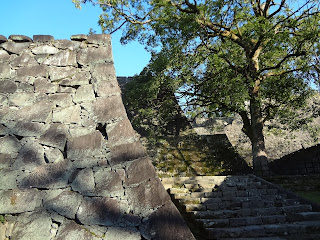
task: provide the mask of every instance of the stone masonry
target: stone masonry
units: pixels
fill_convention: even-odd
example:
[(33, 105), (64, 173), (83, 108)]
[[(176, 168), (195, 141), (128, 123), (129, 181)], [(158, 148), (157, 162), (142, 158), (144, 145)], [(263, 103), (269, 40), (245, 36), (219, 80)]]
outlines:
[(56, 40), (50, 35), (34, 35), (33, 39), (19, 35), (12, 35), (7, 38), (0, 34), (0, 214), (6, 217), (0, 228), (0, 239), (38, 240), (69, 239), (112, 239), (195, 239), (191, 233), (158, 178), (145, 150), (139, 141), (126, 115), (116, 77), (113, 61), (110, 35), (98, 34), (96, 35), (73, 35), (70, 40)]

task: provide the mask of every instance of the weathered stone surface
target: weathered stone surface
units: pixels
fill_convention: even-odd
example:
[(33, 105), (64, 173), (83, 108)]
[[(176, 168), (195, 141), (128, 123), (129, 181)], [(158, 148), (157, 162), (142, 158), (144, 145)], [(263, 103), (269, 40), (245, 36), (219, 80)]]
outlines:
[(81, 65), (86, 65), (98, 63), (107, 62), (112, 62), (113, 60), (111, 46), (107, 46), (109, 47), (91, 48), (86, 48), (79, 51), (77, 57), (77, 62)]
[(103, 138), (103, 137), (99, 131), (98, 131), (93, 132), (93, 133), (81, 136), (70, 138), (68, 139), (67, 144), (67, 148), (68, 150), (67, 155), (68, 159), (75, 160), (80, 160), (84, 157), (86, 156), (90, 156), (94, 155), (95, 151), (96, 150), (100, 150), (102, 146)]
[(119, 163), (124, 163), (124, 162), (140, 158), (141, 158), (148, 155), (147, 154), (146, 150), (143, 145), (139, 142), (134, 142), (132, 143), (124, 144), (111, 147), (110, 152), (111, 150), (112, 157), (110, 163), (112, 165), (121, 164)]
[(16, 180), (19, 173), (19, 171), (15, 171), (4, 169), (0, 169), (0, 190), (6, 190), (13, 189), (17, 188), (17, 184)]
[(51, 67), (49, 71), (50, 79), (53, 82), (59, 83), (60, 85), (71, 86), (76, 86), (89, 84), (89, 80), (91, 77), (90, 73), (85, 71), (79, 71), (79, 70), (75, 68), (65, 67)]
[(94, 225), (111, 226), (119, 224), (120, 221), (123, 214), (120, 210), (120, 203), (118, 200), (105, 197), (96, 197), (92, 198), (84, 198), (81, 204), (77, 213), (77, 217), (81, 223), (90, 225)]
[(93, 104), (93, 112), (99, 122), (104, 123), (114, 119), (122, 118), (126, 118), (126, 112), (120, 96), (112, 96), (110, 97), (99, 97)]
[(149, 214), (150, 210), (155, 208), (161, 206), (170, 201), (170, 198), (168, 194), (165, 190), (163, 186), (158, 178), (153, 178), (149, 181), (144, 183), (137, 186), (125, 189), (125, 193), (128, 198), (128, 202), (134, 214), (143, 215)]
[(10, 66), (6, 64), (1, 64), (0, 67), (0, 79), (5, 79), (10, 78)]
[(39, 46), (32, 49), (32, 53), (37, 54), (35, 55), (42, 54), (55, 54), (59, 52), (59, 49), (56, 48), (51, 46), (43, 45), (44, 46)]
[(49, 214), (43, 211), (39, 212), (31, 213), (26, 213), (19, 216), (18, 220), (15, 225), (10, 239), (28, 240), (32, 239), (33, 240), (51, 240), (52, 238), (50, 231), (52, 223), (52, 221)]
[(42, 42), (42, 43), (45, 42), (50, 42), (54, 40), (54, 37), (50, 35), (33, 35), (33, 40), (35, 43)]
[(120, 121), (117, 121), (119, 122), (113, 124), (107, 125), (106, 132), (107, 130), (108, 139), (110, 142), (111, 143), (115, 144), (121, 140), (126, 140), (135, 136), (136, 133), (135, 132), (131, 125), (130, 121), (128, 119), (124, 119)]
[(55, 148), (51, 148), (51, 147), (44, 146), (44, 151), (45, 161), (51, 163), (56, 163), (60, 162), (64, 160), (64, 157), (62, 153), (59, 149)]
[(149, 158), (145, 157), (131, 162), (129, 166), (127, 167), (125, 183), (127, 185), (135, 184), (146, 181), (152, 178), (156, 178), (156, 173), (152, 164)]
[(19, 141), (15, 137), (11, 136), (7, 136), (3, 137), (0, 137), (0, 153), (5, 154), (9, 154), (18, 153), (20, 151), (21, 147), (21, 145)]
[(92, 101), (96, 98), (95, 97), (93, 90), (92, 85), (81, 85), (77, 90), (73, 98), (73, 101), (77, 103), (79, 103), (88, 101)]
[(41, 196), (38, 190), (34, 189), (20, 190), (16, 189), (14, 190), (6, 190), (0, 191), (0, 214), (9, 213), (20, 213), (30, 211), (32, 211), (41, 204)]
[(108, 81), (101, 81), (93, 84), (95, 91), (99, 97), (106, 97), (111, 96), (117, 94), (121, 92), (120, 88), (116, 80), (110, 80)]
[(34, 66), (30, 66), (22, 67), (17, 70), (17, 76), (20, 77), (26, 76), (41, 77), (46, 77), (47, 75), (47, 70), (46, 66), (40, 65), (36, 65)]
[(76, 35), (72, 35), (70, 38), (71, 40), (76, 41), (84, 41), (88, 39), (88, 36), (84, 34), (78, 34)]
[(75, 104), (73, 104), (71, 95), (67, 93), (54, 93), (56, 94), (52, 94), (48, 95), (48, 97), (49, 101), (55, 104), (57, 104), (55, 105), (63, 108), (68, 107)]
[(55, 163), (51, 163), (35, 168), (30, 175), (22, 179), (19, 184), (19, 187), (27, 188), (31, 187), (44, 188), (50, 189), (48, 188), (55, 189), (65, 187), (68, 185), (68, 180), (71, 174), (70, 171), (71, 164), (70, 166), (69, 161), (65, 160), (66, 161)]
[(111, 45), (111, 35), (109, 34), (91, 34), (93, 35), (89, 35), (87, 38), (88, 43), (99, 44)]
[(46, 163), (44, 159), (44, 151), (43, 147), (39, 144), (35, 142), (27, 142), (22, 148), (19, 153), (13, 165), (13, 169), (24, 170), (32, 170), (39, 166), (47, 164)]
[(103, 63), (96, 65), (92, 74), (93, 79), (98, 82), (98, 81), (109, 80), (111, 79), (116, 80), (116, 76), (115, 69), (113, 63)]
[(7, 41), (7, 38), (5, 36), (1, 35), (0, 36), (0, 43), (3, 43)]
[(81, 110), (79, 105), (75, 105), (73, 106), (72, 106), (64, 108), (57, 108), (53, 110), (52, 121), (58, 123), (63, 123), (67, 124), (76, 123), (80, 122), (81, 120), (80, 116)]
[(41, 135), (48, 129), (49, 125), (45, 125), (44, 123), (30, 122), (24, 121), (21, 121), (17, 122), (11, 122), (6, 125), (10, 128), (10, 133), (14, 134), (15, 135), (24, 137), (33, 136), (37, 137)]
[(79, 72), (79, 70), (75, 68), (71, 67), (56, 67), (50, 66), (49, 71), (50, 80), (58, 82), (58, 80), (61, 80), (65, 78), (71, 78)]
[(43, 64), (47, 65), (60, 66), (76, 66), (77, 64), (76, 57), (76, 53), (75, 53), (72, 51), (67, 50), (63, 50), (53, 55), (48, 57), (47, 59), (43, 61)]
[(0, 81), (0, 93), (13, 93), (17, 90), (17, 86), (15, 82), (8, 80), (2, 80), (4, 81)]
[(68, 134), (68, 127), (62, 124), (51, 124), (51, 127), (40, 137), (39, 142), (45, 145), (46, 145), (60, 149), (62, 151), (63, 151), (65, 147), (66, 141)]
[(127, 240), (140, 240), (141, 238), (140, 232), (135, 228), (129, 228), (113, 227), (109, 227), (108, 230), (105, 235), (105, 240), (122, 240), (126, 239)]
[(78, 193), (67, 190), (66, 190), (62, 192), (62, 193), (55, 197), (51, 199), (44, 202), (44, 207), (48, 210), (57, 212), (57, 213), (70, 219), (75, 219), (75, 216), (79, 206), (82, 200), (82, 196)]
[(118, 173), (110, 169), (103, 168), (96, 172), (95, 172), (94, 176), (96, 185), (96, 192), (97, 196), (119, 196), (123, 195), (124, 191), (122, 184), (122, 181)]
[(58, 88), (58, 84), (54, 84), (49, 81), (48, 79), (44, 78), (36, 78), (34, 82), (34, 88), (35, 92), (42, 93), (54, 93), (56, 92)]
[[(12, 165), (15, 159), (15, 158), (14, 154), (13, 156), (9, 154), (1, 153), (0, 154), (0, 168), (7, 169)], [(16, 153), (15, 155), (17, 155)]]
[(61, 49), (65, 49), (74, 50), (79, 48), (80, 44), (81, 43), (74, 42), (69, 40), (63, 39), (61, 40), (57, 40), (54, 42), (54, 46), (57, 48)]
[(7, 51), (0, 49), (0, 62), (4, 62), (9, 60), (10, 56)]
[(98, 237), (93, 234), (82, 226), (73, 221), (66, 221), (59, 229), (58, 233), (55, 239), (56, 240), (74, 240), (78, 239), (92, 240), (100, 240), (102, 239)]
[(147, 232), (151, 234), (152, 239), (157, 240), (169, 239), (182, 240), (193, 240), (195, 239), (188, 227), (186, 225), (178, 210), (176, 208), (172, 202), (168, 202), (166, 205), (160, 208), (149, 216), (147, 223)]
[(88, 168), (78, 171), (71, 185), (73, 191), (75, 191), (79, 192), (83, 195), (93, 195), (93, 194), (95, 190), (95, 182), (93, 172), (91, 168)]
[(10, 34), (9, 39), (15, 42), (32, 42), (32, 39), (30, 37), (22, 35), (11, 35)]
[(36, 100), (36, 97), (34, 93), (28, 92), (24, 92), (17, 94), (13, 94), (9, 95), (8, 100), (10, 106), (14, 106), (23, 107), (32, 105)]
[(9, 41), (7, 42), (6, 42), (1, 45), (3, 49), (4, 48), (7, 51), (12, 53), (19, 54), (31, 44), (30, 42), (24, 42), (20, 43)]
[[(44, 122), (45, 123), (49, 121), (51, 121), (53, 104), (47, 101), (40, 101), (36, 103), (35, 103), (31, 106), (26, 106), (19, 110), (15, 109), (11, 109), (3, 115), (2, 120), (2, 121), (6, 122), (11, 120), (20, 121), (40, 122)], [(0, 112), (0, 120), (1, 118), (1, 110)]]
[(21, 66), (34, 65), (38, 65), (37, 61), (35, 59), (32, 54), (28, 53), (22, 53), (21, 55), (17, 57), (12, 61), (11, 62), (11, 66)]

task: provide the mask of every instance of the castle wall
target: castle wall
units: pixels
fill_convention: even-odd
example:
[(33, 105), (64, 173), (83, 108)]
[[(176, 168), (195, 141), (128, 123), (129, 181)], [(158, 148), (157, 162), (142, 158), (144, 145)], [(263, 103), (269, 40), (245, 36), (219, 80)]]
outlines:
[(114, 67), (110, 34), (87, 35), (73, 35), (70, 40), (56, 40), (50, 35), (34, 35), (32, 39), (25, 36), (13, 35), (8, 38), (0, 36), (0, 214), (5, 216), (6, 222), (1, 225), (0, 233), (11, 239), (136, 239), (193, 239), (192, 235), (160, 182), (148, 157), (128, 119), (123, 105)]

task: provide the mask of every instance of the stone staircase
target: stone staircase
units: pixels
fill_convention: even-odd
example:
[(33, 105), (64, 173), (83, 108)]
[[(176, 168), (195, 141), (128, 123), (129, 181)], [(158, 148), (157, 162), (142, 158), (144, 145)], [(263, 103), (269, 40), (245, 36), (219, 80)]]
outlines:
[(313, 239), (320, 239), (320, 210), (318, 206), (298, 197), (294, 194), (285, 190), (278, 186), (270, 183), (253, 175), (245, 176), (213, 176), (162, 178), (162, 182), (192, 231), (197, 239), (250, 239), (273, 240), (287, 239), (291, 240), (296, 239), (302, 240)]

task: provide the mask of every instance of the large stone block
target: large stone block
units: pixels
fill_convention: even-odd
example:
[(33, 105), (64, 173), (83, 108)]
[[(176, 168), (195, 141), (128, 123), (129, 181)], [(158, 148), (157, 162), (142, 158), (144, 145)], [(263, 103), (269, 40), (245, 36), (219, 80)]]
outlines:
[(10, 155), (12, 154), (10, 154), (0, 153), (0, 169), (6, 169), (10, 168), (14, 161), (17, 154), (18, 153), (14, 154)]
[(0, 81), (0, 93), (13, 93), (17, 90), (17, 86), (15, 82), (8, 80), (2, 80), (4, 81)]
[(54, 84), (49, 81), (48, 79), (44, 78), (36, 78), (34, 82), (34, 91), (37, 93), (55, 93), (58, 89), (58, 84)]
[(55, 54), (59, 52), (59, 49), (56, 48), (51, 46), (43, 45), (41, 46), (39, 46), (32, 49), (32, 53), (37, 54), (35, 55), (42, 54)]
[(58, 123), (62, 123), (66, 124), (77, 123), (81, 121), (80, 112), (81, 114), (81, 109), (79, 105), (75, 105), (73, 106), (72, 106), (64, 108), (57, 108), (53, 110), (52, 121)]
[(93, 104), (93, 112), (98, 122), (103, 123), (116, 119), (122, 119), (127, 117), (125, 109), (120, 96), (112, 96), (110, 97), (103, 97), (97, 98), (97, 99)]
[(10, 56), (7, 51), (0, 49), (0, 62), (4, 62), (9, 60)]
[(168, 203), (157, 210), (148, 217), (147, 226), (147, 237), (150, 237), (155, 240), (164, 240), (162, 239), (171, 240), (195, 240), (195, 239), (189, 228), (187, 226), (180, 214), (172, 202), (168, 202)]
[(149, 214), (151, 210), (161, 206), (171, 201), (169, 195), (165, 190), (162, 184), (158, 178), (153, 178), (149, 181), (145, 182), (134, 187), (126, 188), (125, 193), (128, 199), (128, 202), (134, 214), (145, 216)]
[(54, 41), (54, 37), (50, 35), (33, 35), (33, 41), (36, 43), (40, 42), (41, 43)]
[(54, 41), (54, 46), (57, 48), (61, 49), (65, 49), (74, 50), (79, 48), (80, 44), (80, 43), (64, 39), (60, 40), (58, 40)]
[(3, 154), (12, 154), (17, 153), (20, 151), (21, 147), (21, 145), (17, 138), (16, 138), (12, 136), (7, 136), (3, 137), (0, 137), (0, 153)]
[(62, 107), (62, 108), (69, 107), (75, 104), (72, 101), (72, 99), (71, 94), (67, 93), (54, 93), (56, 94), (52, 94), (48, 95), (48, 97), (49, 101), (53, 103), (57, 106)]
[(65, 146), (67, 137), (68, 135), (68, 127), (63, 124), (51, 124), (50, 128), (40, 137), (39, 142), (42, 144), (60, 149), (62, 151), (64, 151)]
[(146, 150), (143, 145), (139, 142), (132, 142), (134, 143), (129, 143), (115, 146), (111, 147), (110, 152), (111, 150), (112, 157), (110, 161), (110, 165), (115, 165), (123, 163), (127, 161), (129, 161), (147, 156), (147, 154)]
[(86, 135), (70, 138), (68, 139), (67, 144), (67, 148), (68, 150), (67, 155), (68, 159), (75, 160), (80, 160), (84, 157), (94, 156), (96, 152), (100, 151), (103, 145), (103, 143), (102, 145), (104, 139), (100, 132), (99, 131), (95, 131), (95, 132)]
[(95, 197), (93, 198), (84, 198), (81, 204), (77, 213), (77, 217), (82, 224), (93, 225), (111, 226), (118, 225), (120, 221), (123, 214), (120, 210), (120, 201), (118, 200), (105, 197)]
[(95, 187), (95, 183), (94, 176), (93, 172), (91, 168), (86, 168), (77, 172), (73, 181), (72, 182), (71, 186), (73, 191), (76, 191), (82, 194), (83, 195), (87, 195), (91, 196), (94, 195)]
[(117, 81), (116, 80), (115, 76), (112, 81), (112, 79), (106, 81), (102, 81), (95, 83), (94, 82), (94, 87), (95, 91), (99, 97), (106, 97), (111, 96), (117, 94), (119, 94), (121, 91)]
[(16, 180), (19, 174), (19, 171), (4, 169), (0, 169), (0, 190), (4, 190), (15, 189), (17, 188), (17, 184)]
[(41, 196), (39, 191), (35, 189), (20, 190), (16, 189), (14, 190), (6, 190), (0, 191), (0, 214), (8, 214), (21, 213), (29, 211), (32, 211), (41, 204)]
[(39, 166), (47, 164), (46, 163), (44, 159), (44, 151), (43, 147), (39, 144), (35, 142), (27, 142), (22, 148), (19, 153), (12, 167), (13, 169), (22, 170), (32, 170)]
[(90, 43), (94, 44), (98, 44), (111, 45), (111, 35), (109, 34), (92, 34), (94, 35), (89, 35), (87, 38), (87, 42)]
[(99, 81), (114, 79), (116, 76), (114, 65), (113, 63), (102, 63), (97, 65), (96, 65), (93, 71), (92, 76), (94, 80), (98, 82)]
[(91, 64), (92, 65), (98, 63), (108, 62), (112, 62), (113, 60), (111, 45), (106, 47), (92, 48), (88, 48), (82, 49), (78, 52), (77, 57), (77, 62), (81, 65), (87, 65)]
[(48, 58), (42, 62), (46, 65), (59, 66), (76, 66), (77, 64), (76, 57), (76, 53), (72, 51), (67, 50), (63, 50), (51, 56), (48, 56)]
[(47, 67), (43, 65), (33, 65), (35, 66), (30, 66), (22, 67), (17, 70), (17, 76), (20, 77), (28, 76), (39, 77), (46, 77), (48, 73), (47, 72)]
[(112, 124), (107, 125), (106, 131), (108, 136), (108, 139), (111, 145), (112, 145), (122, 140), (124, 141), (126, 140), (134, 137), (136, 133), (135, 132), (131, 125), (130, 121), (127, 118)]
[(44, 206), (47, 210), (57, 212), (57, 213), (70, 219), (75, 219), (76, 214), (81, 202), (83, 198), (79, 193), (74, 192), (67, 190), (65, 190), (57, 196), (51, 199), (47, 199), (44, 203)]
[(139, 183), (144, 182), (151, 179), (152, 178), (156, 177), (156, 173), (154, 168), (149, 158), (145, 157), (131, 162), (127, 168), (126, 173), (126, 178), (124, 183), (127, 185), (135, 184)]
[(15, 42), (32, 42), (32, 39), (30, 37), (22, 35), (10, 35), (8, 39), (9, 39)]
[(122, 196), (124, 193), (124, 189), (122, 185), (122, 180), (118, 173), (110, 169), (103, 168), (96, 172), (95, 172), (94, 176), (96, 185), (96, 195), (99, 196)]
[[(36, 103), (35, 103), (31, 106), (27, 106), (22, 108), (18, 110), (14, 109), (10, 109), (10, 111), (6, 112), (2, 118), (2, 121), (8, 121), (12, 120), (17, 121), (42, 122), (46, 123), (50, 121), (51, 121), (52, 115), (52, 110), (54, 105), (48, 101), (40, 101)], [(1, 112), (0, 115), (1, 117)]]
[(30, 240), (28, 239), (37, 240), (50, 240), (52, 239), (51, 228), (52, 224), (52, 220), (50, 216), (47, 212), (43, 211), (37, 211), (39, 212), (27, 213), (21, 214), (18, 218), (13, 228), (12, 234), (11, 235), (11, 239)]
[(71, 164), (66, 159), (65, 161), (56, 163), (51, 163), (35, 168), (29, 175), (22, 179), (19, 183), (19, 187), (24, 188), (36, 187), (37, 188), (55, 189), (62, 188), (68, 186), (68, 180), (71, 174)]
[(7, 64), (1, 64), (0, 67), (0, 79), (6, 79), (10, 78), (11, 74), (10, 73), (11, 69), (10, 71), (10, 66)]
[(35, 59), (32, 54), (28, 53), (22, 53), (21, 55), (17, 57), (12, 61), (11, 62), (11, 66), (16, 66), (14, 67), (21, 66), (34, 65), (38, 65), (37, 61)]
[(131, 228), (125, 227), (127, 228), (115, 227), (109, 227), (108, 230), (105, 235), (105, 239), (108, 240), (122, 240), (126, 239), (127, 240), (141, 240), (141, 236), (139, 231), (135, 228)]
[(73, 101), (77, 103), (85, 102), (89, 101), (93, 101), (95, 98), (95, 96), (93, 90), (92, 85), (81, 85), (77, 90), (73, 98)]
[(57, 236), (53, 239), (58, 240), (74, 240), (78, 239), (89, 240), (101, 240), (101, 237), (95, 236), (95, 234), (93, 234), (81, 225), (76, 223), (76, 222), (68, 220), (60, 226)]
[(10, 106), (14, 106), (21, 107), (30, 106), (36, 101), (36, 97), (34, 93), (30, 92), (22, 92), (18, 94), (13, 94), (9, 95), (8, 100)]
[(45, 161), (51, 163), (56, 163), (60, 162), (64, 160), (64, 158), (63, 154), (59, 149), (46, 146), (44, 146)]
[(0, 36), (0, 43), (3, 43), (7, 41), (7, 38), (5, 36), (1, 35)]
[(44, 123), (30, 122), (24, 121), (20, 121), (18, 122), (11, 122), (7, 124), (8, 128), (10, 129), (10, 133), (19, 136), (26, 137), (30, 137), (35, 136), (33, 137), (38, 137), (41, 135), (48, 129), (49, 125), (45, 125)]
[(29, 42), (25, 42), (21, 43), (9, 41), (4, 43), (0, 46), (3, 48), (7, 51), (11, 53), (19, 54), (25, 49), (29, 47), (31, 43)]

